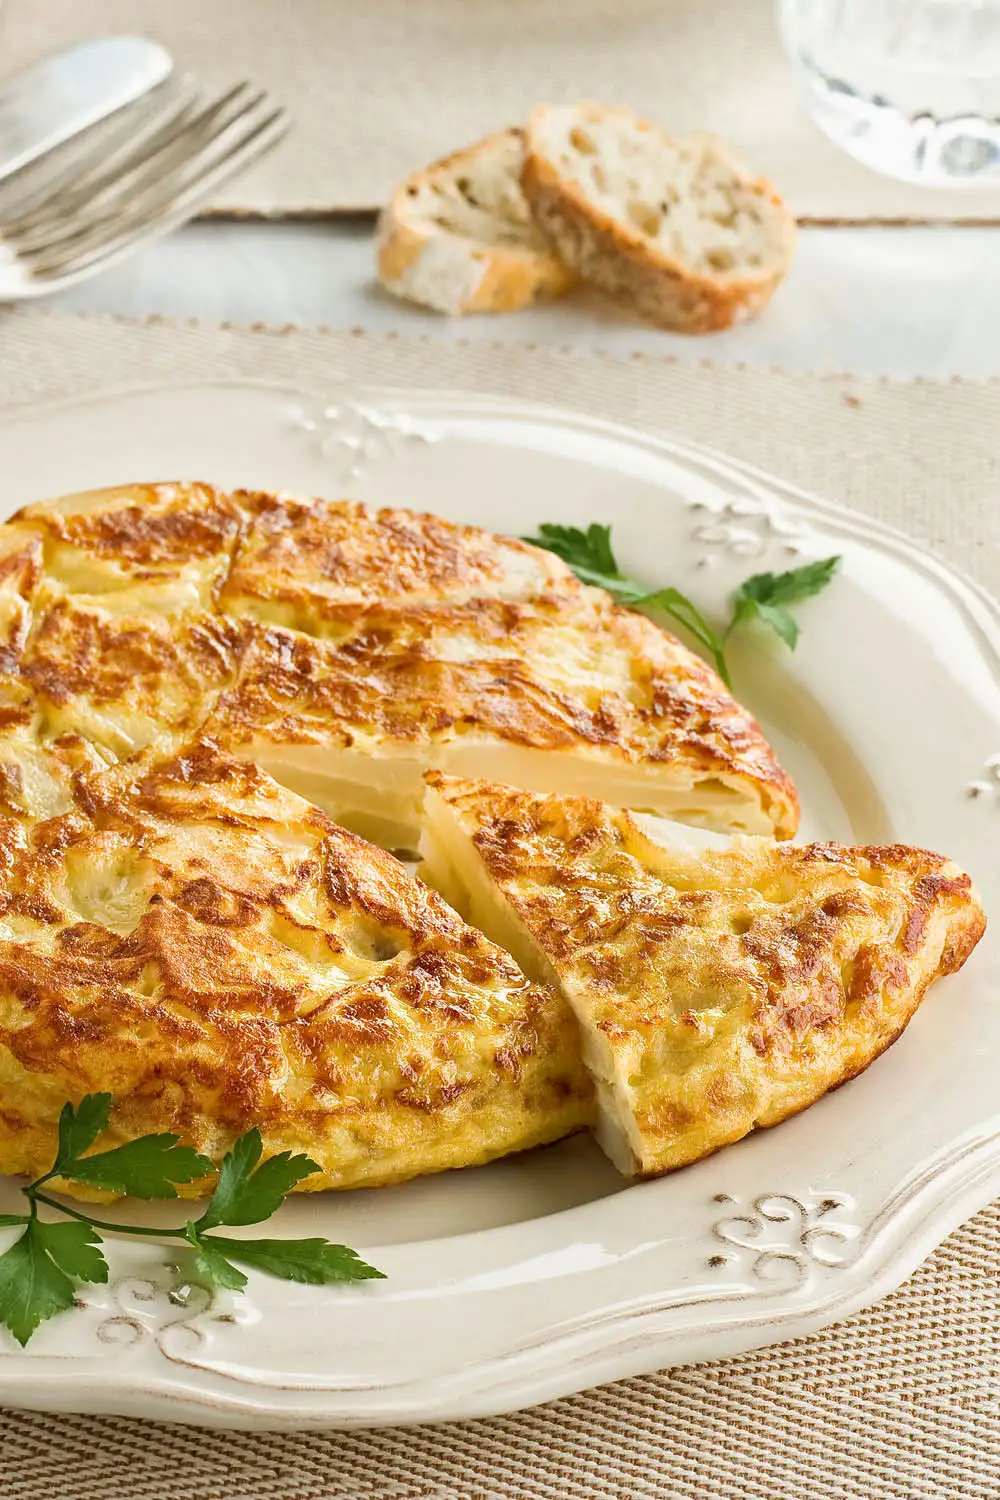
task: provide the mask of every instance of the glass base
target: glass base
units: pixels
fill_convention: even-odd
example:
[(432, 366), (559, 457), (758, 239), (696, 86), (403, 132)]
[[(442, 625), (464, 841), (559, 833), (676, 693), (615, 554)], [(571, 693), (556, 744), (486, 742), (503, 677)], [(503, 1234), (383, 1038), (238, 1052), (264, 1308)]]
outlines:
[(970, 114), (941, 119), (927, 113), (908, 115), (885, 98), (864, 98), (841, 81), (825, 77), (800, 59), (799, 83), (812, 117), (836, 145), (869, 167), (896, 178), (933, 187), (1000, 187), (1000, 120)]

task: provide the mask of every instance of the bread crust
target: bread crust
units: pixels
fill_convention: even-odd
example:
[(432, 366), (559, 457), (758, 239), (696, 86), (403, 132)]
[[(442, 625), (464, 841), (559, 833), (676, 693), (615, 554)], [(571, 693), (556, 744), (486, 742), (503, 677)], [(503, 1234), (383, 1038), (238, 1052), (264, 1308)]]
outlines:
[(494, 134), (411, 175), (397, 187), (381, 217), (377, 237), (378, 272), (383, 285), (394, 294), (451, 315), (513, 311), (565, 293), (577, 279), (543, 243), (506, 244), (499, 240), (492, 244), (449, 230), (415, 211), (414, 204), (437, 178), (459, 178), (485, 157), (523, 139), (523, 132), (514, 129)]
[[(565, 174), (544, 147), (541, 128), (549, 106), (541, 106), (532, 113), (526, 129), (526, 149), (521, 185), (535, 221), (561, 260), (578, 272), (582, 279), (606, 291), (646, 320), (671, 331), (693, 334), (720, 331), (761, 312), (788, 271), (794, 246), (794, 221), (773, 184), (767, 178), (746, 174), (720, 141), (717, 147), (720, 159), (741, 172), (741, 186), (783, 215), (779, 244), (771, 263), (757, 271), (736, 277), (700, 273), (681, 260), (666, 253), (657, 242), (622, 216), (608, 214)], [(599, 112), (600, 119), (620, 119), (661, 136), (665, 144), (673, 144), (672, 138), (628, 112), (591, 104), (580, 108)]]

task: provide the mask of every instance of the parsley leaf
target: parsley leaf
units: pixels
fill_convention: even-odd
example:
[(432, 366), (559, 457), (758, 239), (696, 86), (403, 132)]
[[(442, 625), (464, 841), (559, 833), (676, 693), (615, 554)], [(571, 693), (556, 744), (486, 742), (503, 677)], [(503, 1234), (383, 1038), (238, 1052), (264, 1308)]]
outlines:
[(293, 1155), (289, 1152), (280, 1153), (258, 1166), (262, 1152), (262, 1142), (259, 1130), (252, 1129), (239, 1139), (223, 1159), (216, 1188), (205, 1212), (197, 1222), (201, 1232), (220, 1225), (246, 1225), (259, 1222), (271, 1216), (298, 1182), (321, 1169), (305, 1155)]
[(60, 1167), (59, 1176), (108, 1190), (144, 1199), (170, 1199), (178, 1197), (174, 1184), (188, 1183), (212, 1171), (214, 1163), (189, 1147), (178, 1144), (179, 1136), (163, 1133), (145, 1136), (104, 1152), (70, 1161)]
[(240, 1291), (246, 1286), (248, 1278), (217, 1248), (226, 1242), (221, 1240), (217, 1241), (200, 1237), (194, 1223), (186, 1225), (186, 1236), (195, 1251), (195, 1273), (208, 1287)]
[(384, 1274), (363, 1260), (350, 1248), (318, 1238), (299, 1240), (265, 1239), (221, 1239), (213, 1236), (201, 1239), (201, 1247), (208, 1245), (214, 1249), (223, 1244), (229, 1257), (283, 1279), (306, 1284), (328, 1284), (373, 1279), (384, 1279)]
[(651, 591), (621, 572), (611, 544), (611, 526), (593, 523), (585, 529), (543, 522), (536, 536), (521, 539), (550, 551), (562, 559), (582, 583), (603, 588), (619, 603), (646, 611), (662, 611), (685, 630), (710, 659), (724, 684), (732, 686), (724, 648), (734, 629), (753, 618), (770, 627), (791, 650), (797, 645), (799, 627), (787, 607), (817, 594), (829, 584), (841, 559), (835, 555), (784, 573), (763, 572), (747, 578), (733, 596), (733, 613), (727, 626), (721, 633), (710, 623), (689, 598), (673, 586)]
[(763, 572), (746, 579), (734, 596), (734, 614), (726, 633), (727, 637), (736, 626), (748, 620), (757, 619), (774, 630), (790, 649), (794, 650), (798, 640), (799, 626), (785, 606), (800, 602), (822, 591), (831, 581), (841, 560), (837, 555), (782, 573)]
[(790, 649), (795, 650), (799, 635), (799, 628), (793, 616), (784, 608), (759, 601), (743, 598), (735, 607), (733, 618), (727, 631), (727, 636), (739, 625), (755, 619), (772, 628)]
[(66, 1275), (89, 1282), (106, 1283), (108, 1279), (108, 1265), (99, 1247), (101, 1243), (100, 1235), (88, 1224), (76, 1221), (46, 1222), (35, 1220), (32, 1227), (34, 1236), (42, 1248)]
[(151, 1135), (90, 1156), (83, 1155), (107, 1127), (110, 1119), (112, 1095), (103, 1093), (85, 1096), (77, 1107), (67, 1102), (59, 1117), (57, 1158), (43, 1180), (57, 1176), (104, 1189), (146, 1199), (164, 1199), (177, 1197), (175, 1184), (189, 1182), (213, 1170), (213, 1163), (189, 1147), (178, 1145), (179, 1137), (172, 1134)]
[(84, 1153), (107, 1127), (110, 1119), (112, 1096), (107, 1093), (86, 1095), (77, 1107), (68, 1102), (63, 1108), (59, 1119), (57, 1156), (53, 1169), (54, 1173), (65, 1163), (73, 1160)]
[(215, 1227), (247, 1225), (267, 1219), (299, 1181), (320, 1169), (309, 1157), (283, 1152), (261, 1163), (262, 1143), (260, 1132), (254, 1128), (238, 1140), (221, 1165), (217, 1187), (202, 1218), (186, 1225), (186, 1236), (196, 1251), (196, 1272), (210, 1284), (238, 1291), (246, 1285), (247, 1277), (233, 1262), (240, 1262), (286, 1280), (314, 1284), (380, 1278), (383, 1274), (362, 1260), (352, 1249), (318, 1238), (303, 1240), (261, 1239), (232, 1239), (206, 1233)]
[(831, 556), (782, 573), (763, 572), (752, 576), (743, 583), (735, 596), (737, 604), (744, 599), (775, 606), (782, 606), (800, 602), (822, 591), (831, 581), (841, 560), (839, 556)]
[(16, 1340), (24, 1347), (41, 1322), (72, 1306), (75, 1300), (74, 1283), (46, 1251), (38, 1220), (33, 1220), (25, 1228), (23, 1233), (0, 1258), (0, 1322), (8, 1327)]

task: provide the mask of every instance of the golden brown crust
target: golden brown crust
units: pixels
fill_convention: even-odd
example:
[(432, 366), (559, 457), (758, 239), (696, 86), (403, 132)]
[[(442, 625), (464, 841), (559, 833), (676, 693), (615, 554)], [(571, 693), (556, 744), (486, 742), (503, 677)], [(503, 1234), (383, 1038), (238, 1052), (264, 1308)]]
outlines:
[(196, 745), (171, 760), (146, 756), (82, 780), (67, 813), (29, 828), (12, 847), (4, 889), (0, 965), (0, 1161), (4, 1171), (37, 1173), (51, 1159), (61, 1101), (108, 1089), (116, 1099), (109, 1143), (150, 1131), (171, 1130), (216, 1159), (245, 1128), (259, 1124), (267, 1153), (305, 1149), (322, 1167), (305, 1189), (379, 1184), (479, 1161), (562, 1136), (590, 1118), (590, 1090), (580, 1063), (575, 1022), (556, 993), (527, 982), (509, 957), (472, 930), (390, 856), (349, 834), (251, 765), (229, 762), (209, 745)]
[(356, 618), (360, 607), (376, 606), (409, 610), (462, 602), (485, 595), (508, 599), (530, 599), (549, 589), (564, 589), (573, 583), (564, 565), (552, 555), (519, 541), (402, 508), (372, 510), (356, 501), (303, 500), (283, 495), (258, 495), (253, 500), (253, 523), (241, 544), (219, 599), (225, 610), (317, 634), (338, 633)]
[(235, 545), (244, 523), (239, 491), (231, 497), (213, 486), (197, 483), (165, 483), (87, 492), (25, 507), (8, 524), (11, 532), (42, 540), (46, 583), (50, 590), (93, 596), (133, 588), (147, 610), (209, 606), (215, 586), (227, 574)]
[(43, 552), (41, 540), (38, 536), (26, 536), (9, 526), (0, 526), (0, 674), (17, 672), (31, 623), (31, 606), (42, 577)]
[(829, 843), (793, 846), (750, 838), (695, 854), (652, 842), (631, 817), (588, 799), (541, 796), (498, 785), (432, 776), (436, 797), (430, 817), (451, 816), (575, 1009), (588, 1039), (592, 1065), (609, 1091), (639, 1172), (647, 1175), (685, 1164), (761, 1126), (775, 1124), (866, 1068), (904, 1030), (932, 980), (961, 966), (982, 935), (986, 922), (968, 876), (938, 854), (903, 846), (851, 848)]
[(36, 613), (36, 622), (21, 660), (21, 677), (36, 691), (50, 734), (79, 733), (118, 757), (128, 755), (150, 743), (178, 744), (195, 734), (211, 709), (218, 693), (235, 679), (243, 633), (236, 622), (214, 614), (194, 613), (176, 618), (154, 614), (124, 615), (96, 606), (80, 607), (72, 597), (62, 597)]

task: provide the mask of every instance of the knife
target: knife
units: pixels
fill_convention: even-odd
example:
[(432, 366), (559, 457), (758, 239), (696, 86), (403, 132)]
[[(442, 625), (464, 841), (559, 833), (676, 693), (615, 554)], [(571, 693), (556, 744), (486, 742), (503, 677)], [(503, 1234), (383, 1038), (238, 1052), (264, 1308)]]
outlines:
[(0, 88), (0, 182), (57, 146), (145, 95), (169, 78), (173, 68), (171, 56), (159, 44), (134, 36), (111, 36), (87, 41), (50, 57)]

